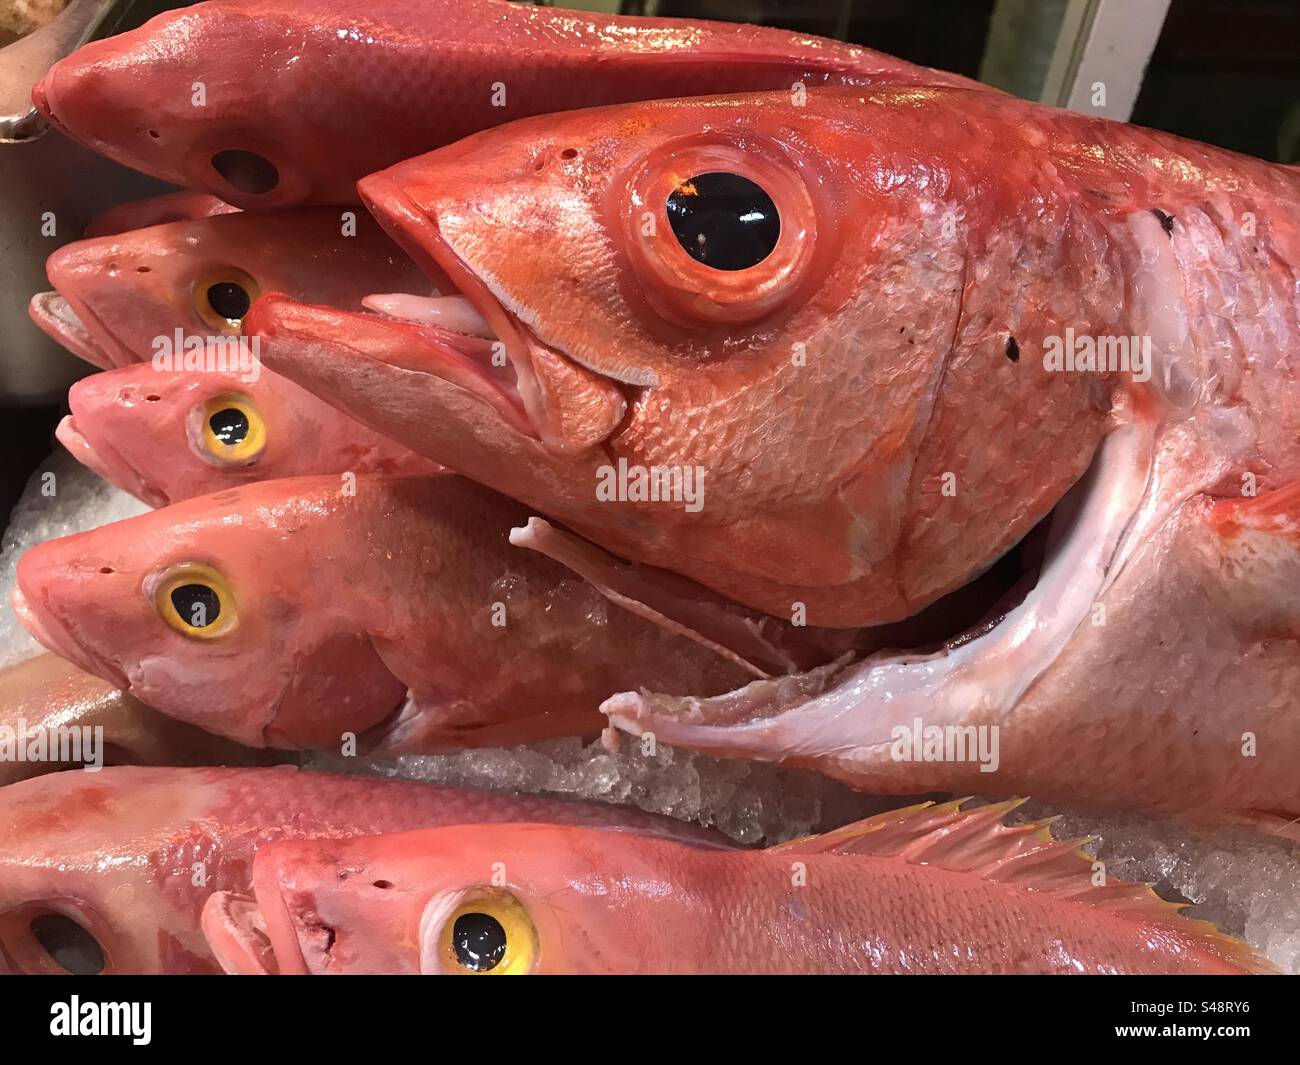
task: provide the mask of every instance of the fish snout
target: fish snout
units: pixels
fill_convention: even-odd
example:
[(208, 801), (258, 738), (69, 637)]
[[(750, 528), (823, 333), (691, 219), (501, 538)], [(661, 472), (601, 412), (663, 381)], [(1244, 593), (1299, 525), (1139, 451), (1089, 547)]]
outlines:
[(96, 570), (95, 577), (119, 577), (113, 566), (82, 559), (75, 563), (64, 560), (61, 541), (49, 541), (31, 549), (19, 559), (16, 582), (10, 597), (11, 606), (21, 625), (43, 646), (86, 671), (107, 681), (123, 691), (130, 687), (128, 679), (119, 667), (89, 647), (77, 634), (75, 618), (90, 615), (91, 608), (113, 599), (113, 592), (99, 587), (102, 582), (89, 580), (87, 570)]

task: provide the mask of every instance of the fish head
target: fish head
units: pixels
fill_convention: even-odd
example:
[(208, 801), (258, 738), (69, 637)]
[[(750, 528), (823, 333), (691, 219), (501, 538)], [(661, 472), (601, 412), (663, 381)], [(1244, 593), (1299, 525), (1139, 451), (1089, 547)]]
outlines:
[(311, 109), (300, 105), (285, 113), (277, 104), (312, 98), (298, 73), (298, 53), (306, 46), (294, 5), (231, 3), (205, 3), (157, 16), (135, 30), (88, 44), (54, 65), (33, 89), (34, 105), (54, 125), (99, 153), (173, 184), (206, 190), (237, 206), (256, 209), (277, 208), (303, 201), (312, 191), (312, 171), (298, 162), (327, 151), (332, 141), (321, 128), (322, 114), (310, 129), (301, 124)]
[[(262, 291), (277, 290), (340, 306), (361, 308), (361, 299), (375, 288), (422, 284), (418, 270), (365, 213), (353, 209), (305, 208), (268, 215), (239, 212), (174, 222), (73, 242), (56, 251), (47, 261), (47, 274), (56, 291), (35, 295), (28, 310), (36, 324), (77, 355), (102, 368), (144, 361), (169, 368), (183, 362), (205, 369), (204, 347), (231, 348), (239, 341), (241, 319)], [(247, 345), (244, 362), (257, 359), (256, 345)]]
[[(253, 898), (233, 907), (211, 899), (202, 922), (211, 947), (227, 971), (309, 974), (372, 973), (463, 975), (634, 971), (637, 933), (628, 931), (630, 902), (649, 880), (662, 881), (662, 867), (653, 856), (686, 850), (678, 844), (599, 830), (571, 831), (534, 823), (428, 829), (343, 840), (277, 841), (260, 849), (253, 864)], [(647, 855), (622, 860), (621, 841)]]
[(202, 770), (194, 770), (188, 788), (157, 787), (153, 770), (113, 769), (100, 772), (68, 771), (6, 785), (0, 797), (0, 973), (107, 975), (167, 971), (213, 972), (213, 961), (194, 932), (194, 908), (184, 900), (190, 894), (191, 860), (206, 861), (212, 856), (200, 837), (184, 841), (193, 844), (193, 858), (185, 858), (183, 879), (158, 858), (178, 848), (177, 829), (186, 819), (200, 817), (210, 792)]
[(20, 620), (41, 644), (163, 713), (251, 746), (307, 746), (337, 743), (343, 730), (362, 731), (394, 711), (405, 690), (384, 666), (354, 612), (363, 596), (344, 606), (329, 591), (328, 572), (346, 580), (349, 566), (346, 521), (333, 521), (345, 501), (337, 476), (258, 483), (187, 501), (74, 536), (48, 541), (29, 550), (20, 560), (12, 604)]
[[(495, 331), (504, 359), (486, 359), (464, 338), (407, 320), (336, 313), (268, 296), (245, 319), (245, 332), (262, 336), (267, 364), (424, 454), (529, 504), (625, 557), (682, 573), (748, 606), (825, 625), (877, 624), (907, 617), (971, 579), (1017, 542), (1081, 474), (1103, 430), (1108, 401), (1104, 383), (1046, 372), (1034, 361), (1013, 362), (1012, 332), (1027, 347), (1055, 326), (1037, 294), (1018, 303), (994, 287), (1029, 277), (1001, 267), (977, 274), (971, 262), (1020, 240), (1051, 249), (1053, 218), (1038, 219), (1023, 238), (1000, 229), (1014, 215), (1015, 189), (982, 187), (989, 167), (972, 132), (958, 152), (937, 133), (961, 135), (961, 104), (982, 94), (912, 89), (877, 92), (826, 90), (796, 107), (787, 93), (666, 101), (527, 119), (477, 136), (362, 179), (364, 202), (419, 264), (451, 280)], [(1021, 437), (1005, 433), (1006, 463), (980, 458), (994, 424), (1016, 421), (1016, 409), (1041, 412)], [(1048, 411), (1062, 438), (1027, 455), (1025, 436), (1037, 433)], [(1046, 251), (1032, 281), (1051, 285)], [(1015, 469), (1020, 494), (1005, 492), (1009, 469)], [(973, 292), (980, 310), (968, 326)]]
[(111, 483), (155, 507), (252, 482), (326, 472), (385, 469), (394, 472), (429, 472), (432, 464), (371, 431), (284, 378), (251, 365), (249, 369), (211, 370), (158, 369), (148, 362), (97, 373), (75, 383), (68, 393), (70, 412), (59, 425), (55, 435), (73, 456)]

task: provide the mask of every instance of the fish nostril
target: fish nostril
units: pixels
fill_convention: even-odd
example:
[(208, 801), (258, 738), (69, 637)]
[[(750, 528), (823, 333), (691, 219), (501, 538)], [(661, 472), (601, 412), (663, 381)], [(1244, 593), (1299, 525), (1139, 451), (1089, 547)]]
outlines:
[(100, 568), (99, 573), (106, 575), (111, 575), (116, 571), (111, 567), (105, 566)]
[(576, 159), (579, 153), (577, 149), (571, 147), (565, 149), (560, 153), (562, 159), (569, 160)]
[(147, 266), (140, 266), (136, 268), (136, 272), (141, 274), (145, 274), (151, 272), (151, 268)]
[(160, 135), (158, 131), (150, 129), (152, 130), (148, 130), (148, 134), (151, 138), (156, 140), (160, 139)]

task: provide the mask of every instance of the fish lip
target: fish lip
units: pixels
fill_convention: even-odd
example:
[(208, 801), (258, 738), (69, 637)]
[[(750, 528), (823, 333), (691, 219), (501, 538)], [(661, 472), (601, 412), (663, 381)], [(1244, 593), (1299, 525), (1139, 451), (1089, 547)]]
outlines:
[(531, 352), (533, 347), (543, 348), (554, 357), (597, 376), (620, 390), (625, 384), (538, 339), (535, 333), (492, 292), (485, 280), (457, 254), (443, 236), (438, 223), (407, 192), (391, 174), (382, 171), (359, 180), (357, 188), (362, 201), (388, 234), (435, 280), (449, 281), (475, 308), (489, 324), (505, 347), (516, 376), (516, 386), (526, 419), (528, 435), (546, 442), (554, 442), (560, 437), (552, 428), (544, 394)]
[(999, 723), (1016, 710), (1028, 689), (1060, 659), (1095, 603), (1101, 601), (1125, 561), (1130, 530), (1152, 494), (1158, 422), (1145, 413), (1131, 411), (1103, 441), (1087, 472), (1058, 502), (1060, 527), (1054, 517), (1050, 544), (1039, 578), (1022, 602), (972, 639), (949, 643), (936, 652), (884, 651), (853, 661), (850, 655), (805, 673), (757, 681), (736, 691), (706, 699), (677, 699), (639, 691), (611, 695), (600, 707), (613, 728), (638, 736), (651, 731), (658, 741), (707, 752), (774, 760), (797, 759), (812, 765), (829, 758), (844, 769), (831, 772), (853, 782), (888, 755), (898, 725), (962, 723), (977, 709)]
[(34, 603), (40, 603), (39, 597), (28, 594), (20, 565), (18, 579), (10, 593), (10, 607), (23, 626), (40, 644), (88, 673), (102, 678), (120, 690), (130, 690), (129, 681), (122, 671), (80, 644), (51, 610), (42, 604), (40, 609)]
[(276, 945), (268, 933), (260, 906), (255, 898), (230, 891), (217, 891), (208, 897), (201, 910), (200, 927), (211, 951), (224, 971), (232, 975), (278, 975), (282, 972)]
[(28, 304), (29, 318), (46, 334), (76, 356), (101, 369), (113, 369), (118, 362), (87, 325), (84, 318), (64, 294), (57, 291), (47, 291), (34, 294)]
[[(263, 362), (271, 369), (296, 381), (293, 366), (278, 359), (273, 342), (283, 337), (348, 353), (346, 357), (446, 382), (488, 405), (507, 426), (525, 436), (535, 437), (532, 425), (516, 392), (488, 371), (474, 351), (486, 341), (429, 325), (368, 311), (339, 312), (337, 308), (302, 304), (281, 293), (266, 293), (258, 299), (243, 320), (243, 335), (260, 337), (272, 342), (264, 353)], [(345, 314), (351, 322), (365, 324), (368, 337), (383, 334), (382, 352), (372, 350), (373, 346), (338, 334), (331, 319), (338, 314)]]
[(102, 441), (97, 447), (78, 429), (75, 412), (63, 417), (54, 431), (56, 438), (73, 457), (107, 482), (127, 492), (155, 509), (169, 505), (170, 501), (166, 494), (147, 483), (139, 473), (131, 467), (112, 446)]

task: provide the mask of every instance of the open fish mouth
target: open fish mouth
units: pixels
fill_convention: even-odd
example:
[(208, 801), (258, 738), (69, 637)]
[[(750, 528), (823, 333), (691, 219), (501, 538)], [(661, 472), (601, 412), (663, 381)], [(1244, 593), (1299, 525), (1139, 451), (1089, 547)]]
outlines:
[(102, 328), (97, 330), (88, 325), (95, 320), (84, 306), (75, 306), (72, 299), (56, 291), (36, 293), (29, 302), (29, 317), (45, 333), (80, 358), (101, 369), (109, 369), (134, 361), (127, 357), (121, 357), (100, 339), (104, 334)]
[(1035, 580), (1032, 565), (988, 615), (935, 650), (880, 650), (853, 661), (846, 657), (810, 672), (759, 680), (735, 691), (711, 698), (669, 696), (642, 691), (614, 694), (601, 707), (614, 728), (636, 735), (653, 733), (657, 741), (715, 753), (781, 761), (830, 757), (859, 765), (888, 754), (897, 726), (960, 725), (974, 719), (995, 723), (1010, 713), (1033, 683), (1052, 666), (1116, 576), (1126, 534), (1144, 506), (1153, 474), (1156, 425), (1142, 416), (1121, 423), (1102, 442), (1089, 469), (1018, 551), (1029, 555), (1037, 535), (1046, 538)]
[[(562, 450), (589, 446), (604, 438), (600, 435), (571, 439), (563, 412), (554, 409), (554, 397), (545, 379), (558, 371), (565, 376), (592, 375), (618, 396), (597, 423), (596, 433), (607, 435), (622, 418), (627, 406), (620, 386), (654, 383), (652, 379), (621, 381), (543, 342), (530, 327), (493, 292), (487, 280), (462, 260), (443, 235), (436, 219), (414, 202), (399, 181), (382, 172), (363, 179), (357, 186), (363, 202), (387, 232), (436, 283), (441, 291), (455, 291), (464, 308), (472, 310), (477, 335), (489, 339), (496, 364), (508, 359), (510, 375), (502, 374), (500, 365), (492, 365), (494, 382), (500, 389), (508, 379), (505, 398), (524, 419), (511, 419), (512, 426)], [(388, 303), (385, 312), (401, 314), (414, 304)], [(464, 313), (455, 315), (458, 321), (468, 321)]]

